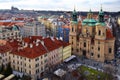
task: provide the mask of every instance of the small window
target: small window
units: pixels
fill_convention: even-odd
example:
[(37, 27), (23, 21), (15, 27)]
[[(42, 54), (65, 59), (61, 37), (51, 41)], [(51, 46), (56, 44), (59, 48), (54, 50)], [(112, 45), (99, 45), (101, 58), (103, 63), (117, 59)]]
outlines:
[(86, 47), (86, 43), (84, 41), (84, 47)]
[(72, 33), (74, 30), (72, 26), (72, 28)]
[(110, 49), (109, 47), (109, 53), (113, 52), (112, 51), (111, 47)]
[(92, 56), (95, 54), (91, 53), (91, 57)]
[(100, 51), (100, 47), (98, 47), (98, 51)]
[(77, 52), (80, 52), (78, 51), (80, 50), (76, 49)]
[(98, 35), (101, 35), (101, 31), (99, 29)]
[(73, 47), (72, 50), (73, 52)]
[(100, 54), (98, 54), (98, 58), (100, 58)]
[(100, 44), (100, 41), (98, 41), (98, 44)]

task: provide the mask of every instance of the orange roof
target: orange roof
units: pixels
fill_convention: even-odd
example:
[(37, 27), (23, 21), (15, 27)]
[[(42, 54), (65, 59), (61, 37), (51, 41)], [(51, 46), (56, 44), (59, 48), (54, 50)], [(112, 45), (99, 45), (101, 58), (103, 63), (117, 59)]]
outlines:
[(0, 45), (0, 53), (4, 53), (9, 51), (13, 48), (7, 43), (4, 45)]
[(107, 29), (106, 32), (106, 39), (109, 39), (114, 38), (111, 30), (109, 29)]
[(44, 39), (43, 39), (45, 47), (46, 46), (49, 51), (51, 51), (60, 47), (62, 45), (56, 45), (56, 43), (52, 40), (50, 39), (52, 38), (46, 38)]
[(25, 57), (30, 58), (32, 59), (40, 56), (46, 53), (47, 53), (47, 52), (44, 47), (43, 47), (41, 43), (40, 42), (38, 46), (37, 47), (34, 43), (32, 48), (29, 47), (29, 46), (23, 49), (17, 50), (19, 49), (13, 49), (12, 52), (13, 54)]
[(14, 25), (23, 26), (25, 24), (22, 22), (0, 22), (0, 25), (7, 26), (9, 27)]
[(20, 26), (24, 26), (25, 23), (23, 22), (16, 22), (15, 25)]
[(65, 25), (61, 27), (64, 28), (69, 28), (70, 30), (70, 26), (66, 25)]
[(60, 40), (55, 39), (55, 43), (58, 45), (65, 47), (69, 45), (70, 45), (70, 43), (64, 42)]
[(24, 18), (15, 18), (15, 20), (24, 20)]
[(42, 36), (29, 36), (31, 37), (27, 37), (23, 39), (24, 42), (31, 43), (34, 41), (38, 40), (36, 39), (42, 40)]
[[(64, 42), (60, 40), (58, 40), (55, 38), (44, 38), (40, 36), (30, 36), (32, 37), (25, 38), (24, 37), (23, 42), (27, 42), (28, 44), (28, 46), (24, 48), (23, 47), (22, 42), (16, 40), (12, 40), (10, 41), (9, 39), (8, 44), (9, 45), (12, 47), (11, 51), (12, 49), (11, 53), (12, 52), (11, 54), (13, 54), (25, 57), (30, 58), (32, 59), (44, 54), (46, 54), (48, 49), (48, 51), (50, 51), (54, 50), (62, 46), (64, 47), (70, 44), (65, 42)], [(43, 45), (40, 41), (39, 43), (38, 41), (39, 45), (35, 45), (37, 44), (35, 43), (38, 38), (39, 40), (44, 42), (44, 47)], [(29, 46), (32, 45), (32, 47)], [(47, 50), (46, 49), (47, 47)]]

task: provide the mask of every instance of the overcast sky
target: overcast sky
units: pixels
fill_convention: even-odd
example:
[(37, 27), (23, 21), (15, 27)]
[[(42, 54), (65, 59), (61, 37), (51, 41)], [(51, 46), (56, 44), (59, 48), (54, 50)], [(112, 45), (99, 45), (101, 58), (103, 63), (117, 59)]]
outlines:
[(105, 11), (120, 11), (120, 0), (0, 0), (0, 9), (9, 9), (12, 7), (10, 6), (18, 7), (20, 9), (37, 10), (60, 10), (58, 11), (62, 10), (68, 11), (70, 10), (71, 12), (74, 8), (74, 4), (75, 6), (77, 11), (89, 11), (90, 7), (92, 10), (93, 11), (99, 11), (101, 4), (102, 4), (104, 12)]

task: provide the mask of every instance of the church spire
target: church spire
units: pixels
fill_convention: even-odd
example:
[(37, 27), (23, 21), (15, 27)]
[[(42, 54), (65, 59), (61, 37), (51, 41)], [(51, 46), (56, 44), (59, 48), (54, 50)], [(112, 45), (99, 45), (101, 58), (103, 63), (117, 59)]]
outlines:
[(76, 21), (77, 23), (77, 13), (74, 5), (74, 10), (72, 14), (72, 21)]
[(103, 11), (102, 8), (102, 3), (101, 6), (101, 13)]
[(99, 12), (99, 22), (104, 22), (104, 13), (102, 8), (102, 4), (101, 3), (101, 8)]
[(90, 9), (87, 15), (88, 20), (89, 19), (92, 19), (93, 14), (92, 13), (91, 9)]

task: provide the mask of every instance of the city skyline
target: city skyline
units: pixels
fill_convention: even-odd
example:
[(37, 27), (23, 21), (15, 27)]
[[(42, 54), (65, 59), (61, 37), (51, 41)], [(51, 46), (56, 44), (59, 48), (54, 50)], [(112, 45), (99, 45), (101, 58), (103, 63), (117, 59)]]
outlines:
[(9, 9), (12, 7), (10, 6), (18, 7), (21, 11), (21, 9), (28, 10), (47, 10), (62, 11), (72, 11), (74, 8), (75, 5), (77, 11), (89, 11), (90, 8), (93, 11), (99, 11), (102, 3), (103, 9), (105, 11), (111, 11), (109, 12), (116, 11), (114, 12), (119, 11), (120, 11), (120, 5), (119, 7), (120, 0), (104, 0), (106, 1), (101, 0), (97, 0), (93, 1), (89, 0), (75, 0), (77, 1), (71, 0), (42, 0), (44, 1), (40, 0), (34, 0), (34, 3), (33, 0), (24, 0), (26, 1), (22, 0), (0, 0), (0, 9)]

